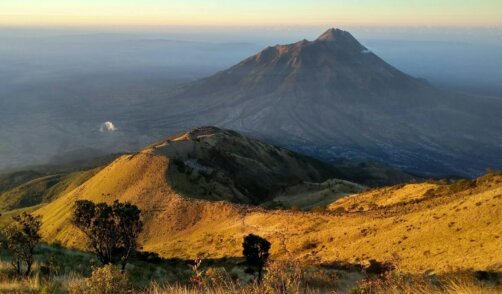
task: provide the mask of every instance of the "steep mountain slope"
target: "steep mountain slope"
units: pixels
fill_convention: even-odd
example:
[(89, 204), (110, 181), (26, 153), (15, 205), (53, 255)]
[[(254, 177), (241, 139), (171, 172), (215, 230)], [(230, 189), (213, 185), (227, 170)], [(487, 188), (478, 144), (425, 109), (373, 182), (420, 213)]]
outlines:
[(211, 201), (182, 197), (166, 180), (166, 172), (172, 160), (157, 153), (154, 146), (136, 154), (121, 157), (76, 189), (34, 212), (43, 216), (42, 234), (48, 242), (57, 241), (69, 246), (83, 248), (86, 239), (69, 223), (73, 202), (79, 199), (88, 199), (96, 202), (129, 201), (139, 206), (142, 211), (145, 229), (140, 238), (143, 250), (156, 252), (165, 257), (192, 259), (201, 255), (210, 258), (240, 256), (242, 236), (249, 233), (262, 235), (272, 242), (272, 257), (305, 260), (313, 262), (336, 262), (365, 263), (371, 259), (391, 261), (402, 271), (421, 273), (427, 270), (442, 272), (461, 270), (501, 270), (502, 222), (500, 218), (502, 211), (502, 175), (490, 175), (466, 184), (447, 185), (430, 183), (403, 185), (375, 190), (340, 199), (329, 207), (332, 211), (321, 212), (273, 211), (219, 201)]
[[(421, 183), (375, 189), (346, 197), (341, 196), (351, 193), (357, 193), (364, 188), (346, 181), (332, 179), (321, 183), (310, 183), (314, 180), (322, 180), (324, 171), (330, 175), (330, 167), (316, 161), (242, 136), (232, 131), (206, 127), (172, 137), (150, 146), (134, 154), (123, 155), (76, 188), (33, 212), (42, 216), (42, 234), (48, 242), (58, 241), (68, 246), (81, 248), (85, 247), (85, 238), (70, 222), (74, 202), (82, 198), (96, 202), (129, 201), (141, 208), (145, 229), (140, 238), (143, 250), (156, 252), (165, 257), (192, 259), (201, 255), (211, 258), (241, 256), (241, 238), (250, 232), (262, 235), (271, 241), (273, 258), (294, 258), (316, 262), (335, 262), (364, 263), (371, 259), (393, 261), (401, 270), (419, 273), (430, 269), (439, 272), (468, 269), (481, 270), (500, 270), (502, 263), (500, 256), (502, 222), (499, 216), (502, 212), (502, 174), (493, 173), (474, 181), (461, 180), (449, 185), (442, 183)], [(274, 204), (310, 208), (314, 205), (324, 205), (336, 199), (326, 211), (306, 212), (264, 209), (230, 202)]]
[(301, 41), (293, 44), (270, 47), (232, 67), (205, 79), (192, 83), (165, 97), (164, 106), (159, 106), (157, 112), (149, 110), (148, 120), (137, 122), (150, 130), (181, 129), (208, 124), (226, 127), (259, 137), (267, 141), (298, 150), (326, 159), (343, 158), (381, 161), (429, 175), (459, 174), (470, 175), (478, 174), (488, 167), (502, 167), (502, 139), (498, 134), (502, 126), (499, 116), (502, 109), (502, 100), (459, 95), (436, 89), (424, 81), (405, 74), (385, 62), (358, 42), (350, 33), (336, 29), (330, 29), (314, 41)]

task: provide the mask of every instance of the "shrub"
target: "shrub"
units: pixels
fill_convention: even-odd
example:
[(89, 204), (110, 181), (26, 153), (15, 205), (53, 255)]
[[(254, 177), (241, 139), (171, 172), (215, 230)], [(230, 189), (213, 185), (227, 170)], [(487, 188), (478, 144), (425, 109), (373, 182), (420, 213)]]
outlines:
[(62, 274), (64, 270), (62, 265), (54, 256), (50, 256), (48, 259), (41, 263), (40, 268), (40, 273), (44, 275), (45, 276), (51, 277)]
[(159, 264), (163, 262), (163, 260), (159, 255), (158, 253), (145, 251), (137, 251), (135, 254), (137, 260), (138, 260), (154, 264)]
[(201, 268), (202, 263), (202, 259), (198, 258), (197, 258), (191, 268), (192, 272), (192, 276), (191, 276), (190, 280), (193, 286), (200, 292), (204, 283), (204, 272)]
[(41, 288), (40, 290), (40, 294), (47, 294), (64, 293), (62, 283), (59, 281), (47, 280)]
[(41, 224), (40, 216), (35, 217), (30, 214), (24, 212), (20, 215), (13, 217), (14, 222), (4, 230), (5, 242), (7, 249), (13, 254), (14, 258), (12, 264), (18, 275), (22, 275), (22, 267), (24, 262), (25, 267), (24, 276), (29, 276), (34, 260), (33, 256), (35, 247), (41, 239), (39, 232)]
[(476, 186), (475, 182), (465, 179), (461, 179), (454, 181), (449, 187), (450, 191), (455, 193), (463, 191)]
[(379, 275), (383, 275), (394, 270), (396, 268), (395, 267), (392, 263), (388, 262), (382, 262), (373, 259), (369, 260), (370, 264), (369, 265), (366, 269), (366, 273), (370, 274)]
[(116, 201), (110, 206), (105, 203), (94, 204), (93, 202), (85, 200), (80, 200), (75, 202), (75, 208), (72, 220), (72, 223), (84, 233), (88, 238), (90, 242), (90, 246), (96, 254), (102, 264), (115, 263), (120, 262), (124, 271), (127, 262), (132, 253), (136, 251), (137, 245), (137, 239), (144, 225), (140, 219), (141, 212), (136, 206), (129, 203), (120, 203)]
[(244, 238), (243, 243), (243, 255), (245, 256), (248, 267), (247, 272), (253, 274), (256, 270), (258, 273), (258, 282), (261, 282), (263, 268), (268, 260), (271, 244), (265, 239), (253, 234), (249, 234)]
[(281, 262), (277, 261), (270, 263), (267, 267), (267, 273), (264, 280), (264, 287), (266, 291), (265, 293), (301, 293), (306, 289), (302, 289), (302, 281), (304, 276), (304, 272), (298, 262)]
[(83, 283), (78, 283), (73, 285), (70, 289), (70, 293), (75, 294), (82, 294), (86, 293), (95, 294), (120, 294), (129, 292), (130, 290), (128, 279), (126, 274), (121, 271), (111, 264), (108, 264), (103, 267), (95, 269), (92, 273), (91, 277), (87, 278)]
[(228, 272), (222, 267), (209, 267), (205, 272), (205, 282), (204, 284), (210, 287), (215, 288), (219, 288), (228, 289), (235, 288), (235, 284), (232, 278)]

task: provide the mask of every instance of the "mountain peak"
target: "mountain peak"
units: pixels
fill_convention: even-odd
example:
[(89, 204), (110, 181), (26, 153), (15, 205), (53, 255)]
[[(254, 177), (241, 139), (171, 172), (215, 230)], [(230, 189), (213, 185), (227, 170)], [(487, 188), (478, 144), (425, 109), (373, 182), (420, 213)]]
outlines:
[(314, 43), (328, 45), (329, 47), (336, 48), (345, 52), (357, 53), (357, 54), (367, 49), (359, 43), (359, 41), (348, 32), (340, 29), (331, 28), (326, 31), (315, 40)]
[(351, 34), (349, 32), (338, 29), (332, 28), (330, 28), (322, 34), (315, 40), (318, 41), (336, 41), (340, 39), (351, 38), (353, 38)]

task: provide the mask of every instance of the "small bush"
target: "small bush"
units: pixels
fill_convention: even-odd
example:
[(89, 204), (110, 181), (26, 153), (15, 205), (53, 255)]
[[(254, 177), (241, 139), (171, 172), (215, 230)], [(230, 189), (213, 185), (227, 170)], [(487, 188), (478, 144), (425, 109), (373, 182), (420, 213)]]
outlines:
[(136, 259), (142, 261), (154, 264), (159, 264), (163, 262), (163, 260), (158, 254), (154, 252), (143, 251), (139, 251), (135, 253), (135, 255)]
[(253, 234), (249, 234), (243, 238), (243, 254), (246, 260), (247, 268), (246, 272), (251, 274), (258, 273), (257, 279), (258, 283), (261, 281), (262, 277), (263, 268), (267, 262), (269, 256), (269, 252), (271, 245), (271, 243), (265, 239), (259, 236)]
[(17, 216), (13, 217), (13, 222), (2, 231), (5, 237), (4, 244), (9, 252), (11, 252), (14, 258), (11, 263), (16, 271), (17, 275), (23, 275), (27, 277), (30, 275), (34, 261), (34, 250), (36, 245), (40, 242), (41, 237), (40, 233), (41, 221), (41, 216), (34, 216), (25, 212)]
[(304, 276), (304, 272), (298, 263), (294, 262), (276, 262), (278, 261), (270, 263), (267, 267), (267, 273), (264, 280), (264, 287), (266, 291), (265, 293), (302, 293), (302, 287), (302, 281)]
[(366, 269), (366, 273), (376, 275), (383, 275), (394, 270), (396, 268), (395, 267), (392, 263), (388, 262), (382, 262), (373, 259), (369, 260), (370, 264), (369, 265)]
[(466, 180), (468, 179), (461, 179), (454, 181), (449, 187), (450, 191), (456, 193), (467, 190), (467, 189), (474, 188), (476, 185), (474, 181)]
[(485, 271), (477, 271), (474, 273), (474, 277), (479, 281), (493, 281), (497, 282), (499, 278), (499, 274), (497, 272)]
[(130, 289), (128, 279), (126, 274), (122, 272), (111, 264), (108, 264), (103, 267), (95, 269), (92, 273), (91, 277), (85, 279), (85, 283), (78, 283), (74, 285), (70, 289), (70, 293), (75, 294), (82, 294), (86, 293), (99, 294), (117, 294), (128, 293)]
[(210, 287), (215, 288), (225, 288), (223, 289), (235, 288), (234, 282), (230, 274), (222, 267), (210, 267), (212, 268), (208, 268), (205, 272), (205, 280), (204, 284)]
[(52, 256), (51, 255), (48, 259), (41, 263), (39, 270), (42, 275), (49, 277), (51, 277), (62, 274), (64, 271), (62, 264), (58, 261), (56, 257)]
[(55, 281), (49, 280), (51, 281), (46, 281), (46, 283), (41, 287), (40, 292), (42, 294), (47, 294), (64, 293), (63, 286), (61, 282), (59, 281)]

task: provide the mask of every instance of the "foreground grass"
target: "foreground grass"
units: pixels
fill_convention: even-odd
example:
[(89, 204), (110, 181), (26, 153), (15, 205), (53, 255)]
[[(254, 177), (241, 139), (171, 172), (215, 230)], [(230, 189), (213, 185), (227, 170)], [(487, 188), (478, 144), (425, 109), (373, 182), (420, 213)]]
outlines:
[(266, 272), (262, 283), (257, 283), (252, 276), (244, 272), (245, 267), (240, 259), (204, 260), (201, 267), (194, 267), (190, 261), (178, 260), (166, 260), (142, 256), (131, 261), (125, 273), (121, 273), (119, 269), (112, 266), (102, 267), (92, 254), (63, 248), (58, 246), (40, 245), (36, 252), (36, 262), (33, 274), (27, 278), (19, 278), (14, 275), (10, 263), (10, 257), (4, 254), (0, 256), (0, 293), (95, 293), (99, 294), (138, 293), (154, 294), (169, 293), (206, 293), (210, 294), (231, 293), (241, 294), (268, 293), (274, 294), (299, 293), (445, 293), (502, 293), (500, 273), (480, 272), (466, 272), (437, 275), (432, 274), (414, 275), (391, 271), (381, 274), (356, 266), (314, 265), (291, 261), (272, 261), (267, 265)]

